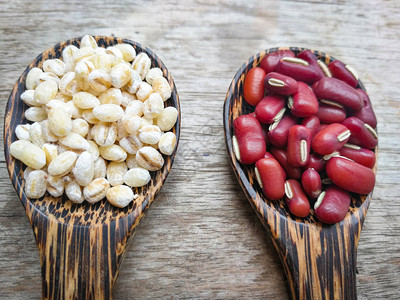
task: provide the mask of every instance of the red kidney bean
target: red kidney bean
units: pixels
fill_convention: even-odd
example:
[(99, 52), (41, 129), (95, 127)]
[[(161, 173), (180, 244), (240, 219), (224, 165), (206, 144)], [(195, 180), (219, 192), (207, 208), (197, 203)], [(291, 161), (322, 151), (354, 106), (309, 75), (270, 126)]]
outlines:
[(312, 149), (317, 153), (321, 155), (327, 155), (333, 152), (338, 150), (348, 141), (350, 136), (350, 132), (346, 126), (336, 123), (334, 123), (327, 126), (316, 134), (312, 140), (311, 145)]
[(348, 158), (356, 162), (369, 168), (373, 168), (375, 166), (376, 158), (375, 153), (372, 151), (368, 149), (362, 148), (356, 145), (350, 144), (345, 144), (339, 151), (340, 155)]
[(258, 67), (254, 67), (249, 70), (245, 78), (244, 85), (244, 91), (243, 89), (244, 98), (248, 104), (255, 106), (262, 99), (264, 95), (264, 82), (265, 72), (262, 68)]
[(321, 180), (319, 173), (314, 169), (313, 168), (309, 168), (303, 172), (301, 179), (301, 183), (304, 191), (307, 195), (308, 196), (313, 199), (317, 198), (321, 192), (322, 187)]
[[(327, 74), (331, 72), (329, 70), (328, 68), (322, 60), (318, 60), (317, 56), (311, 51), (309, 50), (304, 50), (297, 55), (297, 57), (305, 60), (310, 64), (316, 66), (317, 72), (321, 72), (320, 73), (321, 78), (327, 76), (328, 76)], [(331, 74), (328, 75), (331, 77)]]
[(314, 93), (310, 87), (306, 84), (302, 82), (298, 82), (298, 90), (294, 93), (292, 97), (289, 97), (288, 102), (288, 107), (290, 108), (292, 115), (303, 118), (304, 117), (309, 117), (316, 114), (318, 110), (318, 101)]
[(354, 111), (361, 109), (362, 105), (362, 101), (361, 97), (355, 89), (350, 86), (346, 83), (338, 79), (328, 77), (324, 77), (313, 84), (312, 87), (313, 90), (318, 99), (322, 99), (330, 101), (341, 105), (345, 107)]
[(370, 193), (373, 189), (375, 184), (375, 175), (373, 171), (369, 168), (355, 162), (349, 159), (344, 157), (337, 156), (329, 159), (326, 164), (326, 171), (328, 176), (334, 184), (343, 189), (347, 191), (356, 193), (361, 194), (366, 194)]
[[(261, 125), (255, 117), (251, 115), (242, 115), (233, 120), (233, 125), (238, 148), (239, 155), (238, 159), (241, 163), (246, 164), (252, 164), (264, 156), (266, 150), (266, 146)], [(234, 149), (235, 151), (235, 144)]]
[(311, 139), (311, 131), (307, 127), (300, 125), (295, 125), (290, 128), (288, 137), (287, 150), (287, 159), (289, 164), (296, 167), (301, 167), (307, 165), (309, 159)]
[(321, 79), (325, 75), (321, 70), (318, 65), (310, 64), (306, 61), (302, 59), (282, 58), (278, 63), (275, 69), (276, 72), (289, 76), (298, 81), (304, 82), (308, 84), (312, 84), (317, 81)]
[(261, 123), (265, 124), (269, 124), (274, 122), (280, 119), (283, 115), (285, 111), (286, 101), (285, 97), (275, 94), (271, 94), (264, 97), (257, 105), (255, 109), (255, 113), (257, 118)]
[(287, 178), (299, 180), (301, 179), (302, 170), (298, 167), (294, 167), (290, 165), (287, 161), (287, 154), (285, 150), (281, 148), (271, 147), (270, 151), (271, 153), (280, 164), (284, 170), (287, 176)]
[(266, 73), (267, 74), (274, 71), (276, 67), (276, 66), (280, 60), (281, 59), (285, 57), (295, 57), (295, 54), (290, 50), (277, 50), (279, 51), (272, 52), (268, 54), (262, 59), (260, 63), (260, 67), (263, 68)]
[(315, 54), (311, 51), (307, 49), (302, 51), (297, 55), (297, 57), (302, 59), (306, 61), (310, 64), (317, 64), (317, 61), (318, 59)]
[(326, 191), (322, 192), (314, 206), (314, 211), (318, 219), (323, 222), (329, 224), (334, 224), (339, 222), (343, 220), (347, 213), (349, 209), (351, 199), (349, 193), (335, 186), (329, 186)]
[(344, 109), (339, 107), (334, 106), (321, 103), (319, 105), (318, 111), (315, 115), (319, 118), (320, 122), (329, 124), (334, 123), (341, 123), (346, 117), (346, 113)]
[(341, 123), (344, 125), (350, 130), (351, 134), (349, 141), (349, 143), (355, 144), (359, 146), (364, 148), (371, 149), (375, 148), (377, 144), (377, 134), (370, 126), (359, 119), (355, 117), (350, 117), (346, 119)]
[(277, 200), (283, 198), (285, 193), (285, 189), (284, 184), (286, 177), (285, 173), (278, 161), (269, 154), (267, 158), (262, 158), (256, 162), (256, 173), (257, 179), (262, 188), (264, 194), (267, 199), (272, 200)]
[(297, 122), (296, 118), (291, 115), (286, 115), (280, 120), (281, 121), (275, 122), (270, 126), (268, 134), (269, 142), (273, 145), (281, 148), (285, 147), (287, 143), (288, 135), (290, 128), (296, 124)]
[(297, 90), (298, 89), (298, 85), (297, 81), (290, 77), (274, 72), (270, 72), (265, 76), (264, 81), (264, 85), (266, 90), (270, 92), (276, 93), (282, 95), (290, 95), (294, 94)]
[(316, 116), (313, 116), (303, 119), (302, 123), (300, 124), (310, 129), (311, 133), (311, 137), (312, 139), (319, 130), (320, 125), (320, 121), (318, 117)]
[(358, 76), (352, 68), (342, 62), (338, 60), (335, 60), (328, 65), (328, 67), (333, 77), (334, 77), (345, 82), (349, 85), (353, 87), (356, 87), (358, 83)]
[(310, 209), (310, 205), (307, 197), (304, 193), (299, 182), (292, 179), (290, 179), (285, 182), (285, 193), (286, 197), (285, 198), (290, 212), (294, 215), (298, 217), (305, 217), (309, 215)]
[(311, 153), (310, 156), (309, 161), (305, 168), (308, 169), (312, 168), (318, 172), (320, 172), (324, 170), (326, 162), (319, 154), (315, 153)]
[(367, 93), (361, 89), (356, 89), (357, 93), (358, 92), (362, 99), (363, 105), (361, 109), (353, 114), (353, 116), (358, 118), (364, 122), (364, 123), (369, 124), (372, 128), (376, 128), (377, 122), (376, 116), (372, 107), (372, 106), (371, 102)]

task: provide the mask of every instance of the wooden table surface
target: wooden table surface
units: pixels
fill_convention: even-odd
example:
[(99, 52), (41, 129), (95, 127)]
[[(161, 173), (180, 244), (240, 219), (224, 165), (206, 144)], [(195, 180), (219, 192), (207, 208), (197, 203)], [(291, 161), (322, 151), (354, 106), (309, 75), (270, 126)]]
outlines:
[[(352, 65), (358, 72), (371, 97), (379, 122), (379, 153), (377, 182), (359, 243), (357, 285), (358, 299), (400, 299), (400, 293), (400, 186), (400, 121), (400, 2), (396, 0), (362, 1), (328, 0), (292, 1), (255, 1), (251, 0), (221, 1), (208, 0), (190, 1), (123, 1), (44, 1), (0, 0), (0, 114), (4, 115), (5, 106), (13, 85), (26, 66), (40, 53), (58, 42), (86, 34), (118, 36), (134, 40), (153, 49), (167, 66), (175, 81), (181, 101), (182, 129), (176, 161), (164, 187), (138, 228), (123, 264), (115, 290), (115, 299), (172, 298), (219, 299), (223, 298), (282, 299), (288, 298), (287, 282), (278, 257), (266, 233), (236, 181), (226, 156), (222, 120), (222, 108), (226, 92), (236, 71), (247, 58), (263, 49), (279, 46), (300, 46), (321, 50)], [(37, 299), (41, 297), (40, 263), (34, 237), (22, 206), (11, 184), (2, 152), (0, 158), (0, 299)]]

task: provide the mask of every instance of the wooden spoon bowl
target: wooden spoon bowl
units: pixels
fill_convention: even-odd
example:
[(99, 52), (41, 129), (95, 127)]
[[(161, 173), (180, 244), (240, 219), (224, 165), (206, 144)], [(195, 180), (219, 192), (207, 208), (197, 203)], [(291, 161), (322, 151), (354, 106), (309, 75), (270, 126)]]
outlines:
[[(283, 200), (277, 201), (272, 201), (265, 198), (255, 178), (254, 165), (242, 165), (236, 158), (232, 148), (233, 120), (237, 117), (254, 111), (254, 107), (246, 103), (243, 97), (243, 89), (245, 76), (252, 67), (258, 66), (265, 55), (278, 50), (289, 49), (296, 54), (306, 49), (304, 48), (290, 47), (292, 48), (272, 48), (256, 54), (241, 66), (233, 79), (226, 96), (223, 113), (225, 137), (228, 156), (234, 172), (247, 198), (270, 236), (283, 265), (288, 280), (290, 292), (292, 299), (356, 299), (356, 260), (357, 248), (362, 227), (371, 198), (372, 194), (362, 196), (353, 194), (350, 209), (344, 220), (334, 225), (325, 225), (316, 219), (313, 210), (307, 218), (298, 218), (289, 213), (288, 207)], [(316, 51), (313, 51), (319, 59), (328, 64), (335, 59), (327, 54)], [(365, 90), (363, 84), (359, 81), (359, 87)], [(376, 172), (376, 164), (373, 171)]]
[[(17, 125), (27, 123), (23, 112), (28, 108), (21, 99), (21, 95), (25, 90), (25, 79), (30, 69), (34, 67), (42, 67), (43, 62), (48, 59), (62, 57), (62, 50), (68, 45), (72, 44), (79, 47), (81, 38), (76, 38), (58, 44), (39, 55), (26, 69), (17, 81), (9, 98), (6, 109), (4, 127), (4, 134), (5, 156), (9, 175), (29, 218), (39, 250), (42, 275), (42, 294), (45, 299), (57, 299), (61, 298), (72, 299), (110, 299), (113, 295), (112, 291), (118, 276), (120, 267), (126, 252), (127, 247), (133, 236), (135, 228), (157, 195), (166, 179), (172, 166), (177, 147), (171, 156), (164, 156), (165, 163), (161, 170), (152, 173), (151, 181), (143, 188), (134, 188), (134, 192), (140, 196), (123, 209), (112, 206), (105, 199), (93, 205), (86, 202), (82, 204), (75, 204), (68, 200), (66, 196), (59, 198), (53, 198), (47, 194), (40, 199), (28, 199), (24, 192), (23, 171), (25, 167), (22, 163), (10, 156), (9, 149), (11, 143), (16, 140), (15, 129)], [(176, 107), (179, 113), (178, 120), (172, 131), (176, 134), (178, 143), (180, 131), (180, 108), (179, 99), (174, 82), (163, 62), (149, 49), (135, 42), (121, 38), (96, 36), (95, 38), (99, 46), (104, 47), (110, 46), (120, 43), (127, 43), (133, 46), (137, 53), (145, 51), (152, 61), (151, 67), (159, 67), (172, 88), (172, 94), (165, 105)]]

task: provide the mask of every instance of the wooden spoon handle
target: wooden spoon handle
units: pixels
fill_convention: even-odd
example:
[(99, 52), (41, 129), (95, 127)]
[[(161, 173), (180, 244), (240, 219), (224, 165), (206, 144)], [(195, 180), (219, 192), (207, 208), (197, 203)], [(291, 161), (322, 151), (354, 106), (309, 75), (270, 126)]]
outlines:
[(314, 220), (295, 219), (289, 218), (284, 214), (279, 212), (282, 202), (270, 202), (270, 206), (252, 189), (243, 189), (249, 192), (250, 202), (264, 226), (271, 235), (272, 241), (282, 262), (288, 281), (291, 299), (356, 299), (356, 258), (359, 239), (372, 194), (354, 199), (347, 215), (344, 220), (334, 225), (325, 225)]
[[(359, 233), (361, 228), (339, 224), (328, 227), (306, 226), (300, 223), (288, 225), (280, 236), (274, 242), (282, 261), (286, 275), (288, 279), (290, 292), (292, 299), (356, 299), (356, 255)], [(286, 220), (286, 222), (295, 222), (291, 221)]]
[(120, 266), (124, 256), (127, 244), (133, 235), (133, 226), (124, 226), (121, 221), (117, 226), (116, 222), (94, 226), (80, 226), (63, 224), (55, 219), (52, 215), (48, 216), (34, 209), (33, 215), (29, 215), (39, 251), (42, 276), (42, 299), (113, 299), (113, 288), (118, 276)]

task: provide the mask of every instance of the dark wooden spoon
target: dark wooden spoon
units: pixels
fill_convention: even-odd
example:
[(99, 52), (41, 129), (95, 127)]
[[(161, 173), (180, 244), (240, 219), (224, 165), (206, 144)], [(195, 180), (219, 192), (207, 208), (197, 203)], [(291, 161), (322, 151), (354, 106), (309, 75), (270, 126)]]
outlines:
[[(162, 169), (153, 173), (150, 183), (146, 187), (133, 189), (140, 196), (123, 210), (110, 205), (105, 199), (93, 205), (87, 204), (75, 204), (64, 198), (54, 198), (48, 195), (38, 200), (27, 198), (24, 191), (23, 171), (24, 167), (22, 163), (10, 156), (9, 149), (11, 143), (16, 140), (15, 129), (18, 124), (25, 123), (24, 112), (27, 108), (20, 97), (25, 90), (25, 78), (30, 69), (37, 66), (41, 67), (44, 60), (51, 58), (60, 58), (65, 47), (71, 44), (79, 46), (81, 38), (75, 38), (58, 44), (39, 55), (25, 70), (14, 87), (7, 104), (4, 125), (4, 134), (5, 156), (9, 175), (29, 218), (39, 250), (42, 276), (42, 296), (46, 299), (110, 299), (113, 295), (113, 288), (117, 279), (122, 261), (125, 255), (127, 247), (133, 236), (135, 228), (159, 192), (170, 171), (176, 151), (168, 157), (164, 157), (165, 163)], [(174, 82), (163, 62), (149, 49), (129, 40), (113, 37), (105, 37), (97, 36), (95, 38), (99, 46), (105, 47), (121, 43), (131, 44), (137, 52), (146, 52), (152, 61), (152, 67), (160, 67), (172, 87), (172, 96), (166, 102), (166, 106), (173, 106), (178, 109), (179, 115), (178, 120), (173, 130), (179, 141), (180, 127), (180, 108), (179, 99)]]
[[(323, 224), (317, 220), (313, 212), (308, 217), (303, 219), (297, 218), (290, 214), (284, 201), (270, 201), (264, 197), (255, 177), (253, 165), (248, 166), (240, 164), (237, 160), (232, 149), (233, 120), (240, 115), (252, 112), (255, 109), (245, 102), (243, 96), (243, 87), (246, 74), (253, 66), (258, 66), (263, 57), (268, 53), (283, 49), (290, 49), (297, 54), (305, 48), (273, 48), (261, 52), (252, 57), (240, 67), (233, 80), (226, 95), (223, 114), (224, 120), (225, 139), (229, 158), (234, 172), (247, 198), (270, 236), (283, 265), (288, 280), (290, 292), (292, 299), (356, 299), (356, 260), (357, 248), (362, 227), (371, 198), (372, 193), (366, 196), (353, 195), (350, 209), (344, 220), (337, 224), (331, 226)], [(316, 51), (312, 51), (327, 64), (335, 59), (329, 55)], [(365, 89), (360, 81), (360, 88)], [(373, 171), (376, 172), (376, 165)]]

